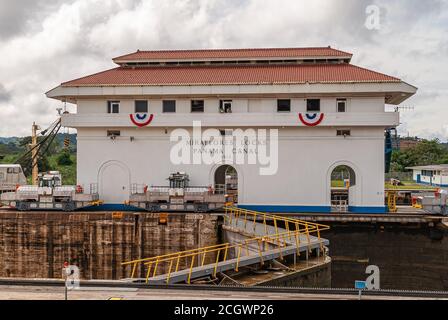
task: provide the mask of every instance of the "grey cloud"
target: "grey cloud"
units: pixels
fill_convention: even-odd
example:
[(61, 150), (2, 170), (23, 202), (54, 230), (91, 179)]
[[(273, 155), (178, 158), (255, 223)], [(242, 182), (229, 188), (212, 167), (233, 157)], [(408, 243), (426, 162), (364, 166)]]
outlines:
[(75, 0), (54, 0), (50, 1), (40, 0), (0, 0), (0, 40), (8, 39), (26, 32), (32, 27), (38, 25), (38, 23), (44, 19), (46, 14), (54, 10), (64, 3), (70, 3)]
[(0, 102), (6, 102), (10, 100), (11, 96), (11, 95), (1, 83), (0, 84)]
[[(405, 114), (403, 118), (406, 123), (402, 128), (411, 134), (428, 135), (431, 130), (442, 137), (448, 138), (448, 130), (443, 131), (443, 119), (448, 118), (448, 112), (438, 106), (448, 103), (443, 88), (447, 88), (444, 74), (447, 66), (448, 40), (438, 35), (448, 27), (447, 16), (441, 17), (442, 13), (447, 11), (447, 1), (389, 0), (317, 0), (313, 1), (283, 0), (144, 0), (137, 1), (127, 0), (94, 1), (90, 0), (58, 0), (54, 1), (34, 0), (0, 0), (0, 52), (8, 54), (14, 59), (17, 55), (21, 57), (21, 62), (0, 64), (7, 72), (0, 73), (0, 80), (9, 90), (0, 87), (0, 115), (9, 113), (12, 117), (25, 110), (29, 118), (21, 117), (14, 125), (0, 126), (0, 135), (26, 134), (30, 121), (36, 119), (42, 126), (54, 119), (55, 109), (61, 103), (45, 98), (43, 93), (61, 82), (113, 67), (112, 57), (131, 52), (137, 49), (170, 49), (222, 47), (324, 46), (328, 45), (355, 53), (354, 63), (382, 72), (401, 77), (406, 81), (419, 87), (418, 95), (404, 104), (416, 106), (415, 117), (409, 117)], [(366, 7), (376, 3), (381, 9), (381, 18), (385, 28), (378, 31), (367, 30), (364, 25), (366, 18)], [(433, 129), (429, 127), (429, 118), (419, 120), (421, 112), (431, 109), (431, 114), (426, 115), (436, 122)], [(74, 17), (74, 27), (63, 26), (64, 22)], [(415, 30), (421, 32), (415, 36), (409, 30)], [(67, 5), (63, 13), (61, 9), (62, 3)], [(30, 51), (29, 58), (21, 53)], [(40, 49), (43, 40), (45, 44), (45, 50)], [(13, 39), (22, 41), (17, 45)], [(23, 109), (13, 108), (19, 104)]]

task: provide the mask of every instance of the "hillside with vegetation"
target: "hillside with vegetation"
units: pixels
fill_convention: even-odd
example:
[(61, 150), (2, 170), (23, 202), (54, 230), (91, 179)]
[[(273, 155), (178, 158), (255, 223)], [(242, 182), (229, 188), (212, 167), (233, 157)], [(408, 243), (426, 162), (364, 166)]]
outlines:
[[(72, 185), (76, 184), (76, 134), (67, 135), (70, 141), (69, 147), (65, 148), (64, 144), (65, 134), (57, 134), (53, 142), (45, 153), (44, 156), (39, 159), (38, 164), (39, 172), (42, 172), (54, 170), (60, 171), (62, 175), (63, 184), (68, 185)], [(29, 150), (29, 146), (31, 142), (31, 136), (20, 138), (16, 137), (8, 138), (0, 138), (0, 164), (5, 164), (20, 163), (23, 168), (30, 166), (31, 160), (31, 155), (27, 155), (24, 159), (20, 160), (25, 153)], [(30, 180), (29, 171), (26, 177)]]

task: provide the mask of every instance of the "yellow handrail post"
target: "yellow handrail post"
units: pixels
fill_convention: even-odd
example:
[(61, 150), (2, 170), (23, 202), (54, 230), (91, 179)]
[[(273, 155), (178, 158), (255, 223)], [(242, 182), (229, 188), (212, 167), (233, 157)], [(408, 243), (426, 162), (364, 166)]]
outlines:
[(146, 283), (150, 282), (149, 281), (150, 276), (152, 267), (152, 263), (151, 262), (148, 266), (148, 268), (146, 278)]
[(275, 233), (278, 234), (278, 231), (277, 220), (275, 217), (274, 220)]
[(295, 237), (296, 241), (297, 251), (297, 256), (300, 256), (300, 234), (296, 231)]
[(227, 259), (227, 257), (229, 245), (228, 243), (225, 248), (223, 261), (226, 261)]
[(262, 256), (262, 252), (261, 245), (262, 240), (259, 239), (258, 241), (258, 245), (259, 251), (260, 261), (261, 265), (264, 265), (264, 261)]
[(221, 249), (218, 249), (216, 260), (215, 266), (214, 269), (213, 276), (216, 277), (217, 269), (219, 261), (219, 257)]
[(176, 265), (176, 268), (175, 272), (177, 272), (179, 267), (181, 255), (179, 252)]
[(239, 265), (241, 253), (242, 247), (241, 243), (238, 248), (237, 261), (235, 269), (235, 272), (239, 272)]
[(267, 228), (266, 213), (264, 213), (264, 217), (263, 221), (265, 230), (265, 234), (268, 234)]
[(279, 235), (278, 229), (277, 220), (275, 217), (274, 220), (275, 234), (277, 235), (276, 239), (277, 237), (277, 245), (280, 246), (280, 239), (278, 235)]
[(323, 241), (321, 239), (320, 234), (320, 230), (318, 226), (317, 227), (317, 232), (318, 240), (320, 244), (320, 248), (322, 255), (324, 251)]
[(156, 261), (154, 269), (153, 276), (154, 278), (156, 275), (157, 269), (159, 262), (159, 258), (157, 258)]
[(134, 263), (133, 264), (131, 275), (131, 279), (133, 279), (135, 275), (135, 273), (137, 266), (138, 263), (136, 262)]
[(204, 266), (205, 262), (205, 259), (207, 252), (208, 251), (204, 250), (202, 260), (201, 266)]
[(197, 255), (192, 255), (191, 263), (190, 265), (190, 269), (187, 282), (189, 285), (191, 281), (192, 268), (193, 270), (194, 263), (196, 256)]
[(171, 259), (169, 267), (168, 275), (167, 278), (166, 283), (169, 284), (169, 282), (171, 275), (171, 271), (173, 264), (174, 260), (172, 259)]
[(308, 224), (305, 225), (307, 239), (308, 243), (308, 250), (309, 252), (313, 251), (311, 249), (311, 243), (309, 229)]
[(277, 241), (279, 249), (279, 252), (280, 260), (282, 260), (283, 262), (284, 258), (282, 252), (282, 246), (280, 240), (280, 236), (282, 235), (278, 234), (277, 237)]

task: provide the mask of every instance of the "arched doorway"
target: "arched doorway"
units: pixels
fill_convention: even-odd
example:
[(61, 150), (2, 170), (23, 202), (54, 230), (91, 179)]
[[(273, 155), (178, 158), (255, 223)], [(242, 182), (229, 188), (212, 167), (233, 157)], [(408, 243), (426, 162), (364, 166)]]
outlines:
[(104, 203), (109, 204), (122, 204), (129, 199), (130, 191), (130, 172), (127, 166), (121, 162), (115, 161), (109, 161), (102, 165), (100, 169), (98, 174), (99, 194), (100, 198)]
[(347, 212), (349, 207), (353, 202), (354, 193), (352, 194), (353, 189), (356, 185), (356, 175), (354, 170), (350, 167), (346, 165), (340, 165), (335, 167), (331, 173), (331, 205), (332, 211), (339, 212)]
[(235, 203), (238, 203), (238, 174), (236, 170), (233, 166), (229, 165), (222, 165), (216, 169), (214, 176), (215, 188), (216, 192), (221, 192), (227, 194), (227, 201)]

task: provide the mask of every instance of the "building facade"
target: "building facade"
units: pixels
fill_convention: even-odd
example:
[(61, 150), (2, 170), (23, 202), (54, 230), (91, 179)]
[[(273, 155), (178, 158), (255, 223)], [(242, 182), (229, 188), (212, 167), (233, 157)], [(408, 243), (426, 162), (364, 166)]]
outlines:
[[(342, 165), (350, 172), (347, 209), (353, 212), (385, 212), (384, 197), (384, 130), (399, 126), (399, 113), (385, 111), (385, 104), (397, 105), (416, 93), (416, 88), (396, 78), (355, 66), (350, 63), (352, 55), (329, 47), (320, 48), (250, 49), (155, 51), (140, 51), (113, 59), (119, 67), (64, 83), (48, 92), (48, 97), (77, 105), (77, 113), (62, 115), (62, 125), (77, 129), (78, 139), (77, 179), (80, 185), (98, 184), (101, 199), (112, 205), (121, 204), (128, 199), (134, 185), (165, 186), (170, 172), (187, 172), (192, 186), (215, 186), (225, 180), (228, 166), (235, 172), (239, 206), (262, 211), (293, 212), (330, 212), (332, 207), (332, 172)], [(194, 136), (194, 123), (200, 123), (202, 130), (217, 129), (225, 138), (240, 130), (254, 130), (256, 134), (256, 155), (264, 152), (260, 145), (268, 148), (274, 164), (261, 161), (257, 163), (230, 162), (225, 157), (212, 163), (189, 164), (173, 161), (174, 137), (180, 128)], [(233, 153), (249, 154), (252, 135), (240, 149), (234, 148)], [(207, 146), (207, 137), (190, 139), (190, 145)], [(262, 166), (272, 169), (269, 174), (260, 174)], [(259, 139), (264, 129), (268, 133), (265, 138)]]
[(413, 171), (413, 179), (416, 183), (434, 186), (441, 187), (448, 187), (448, 165), (442, 165), (436, 165), (420, 166), (410, 167), (406, 168)]

